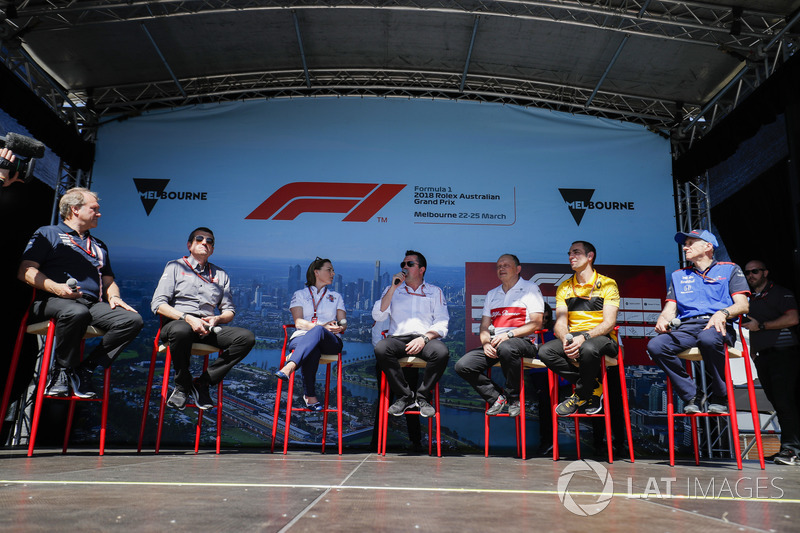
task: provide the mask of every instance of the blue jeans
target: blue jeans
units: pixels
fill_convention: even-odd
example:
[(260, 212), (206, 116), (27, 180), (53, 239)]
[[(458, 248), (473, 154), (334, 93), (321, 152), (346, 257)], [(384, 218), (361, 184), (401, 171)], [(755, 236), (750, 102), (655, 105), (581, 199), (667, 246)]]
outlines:
[(303, 335), (291, 339), (288, 344), (288, 349), (293, 352), (287, 356), (286, 362), (294, 362), (301, 371), (304, 385), (304, 395), (308, 397), (316, 396), (315, 389), (316, 375), (319, 365), (319, 361), (322, 354), (337, 354), (342, 351), (343, 344), (341, 339), (320, 325), (317, 325)]
[(707, 318), (700, 319), (687, 319), (677, 328), (667, 333), (660, 334), (649, 341), (647, 351), (653, 361), (664, 371), (676, 390), (677, 395), (685, 402), (694, 398), (698, 390), (693, 379), (689, 377), (685, 367), (685, 362), (676, 355), (696, 346), (701, 352), (707, 371), (710, 375), (713, 394), (720, 399), (727, 398), (727, 390), (725, 380), (725, 352), (724, 347), (725, 339), (731, 347), (736, 337), (732, 326), (729, 322), (726, 327), (727, 336), (720, 335), (714, 328), (704, 329), (708, 322)]

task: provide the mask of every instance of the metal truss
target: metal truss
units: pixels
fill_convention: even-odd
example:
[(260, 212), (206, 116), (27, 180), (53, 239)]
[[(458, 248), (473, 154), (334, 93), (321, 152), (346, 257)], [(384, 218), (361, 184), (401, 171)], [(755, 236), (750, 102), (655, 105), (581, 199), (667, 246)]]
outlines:
[(4, 31), (8, 27), (0, 25), (0, 62), (23, 81), (38, 97), (66, 123), (73, 125), (79, 133), (85, 127), (94, 123), (94, 118), (90, 112), (83, 107), (83, 102), (58, 84), (55, 80), (40, 67), (21, 46), (12, 46), (13, 41), (4, 39)]
[(254, 10), (373, 9), (478, 15), (485, 17), (506, 17), (596, 28), (616, 32), (746, 50), (781, 30), (787, 22), (781, 15), (764, 11), (691, 1), (659, 0), (597, 0), (591, 1), (569, 0), (328, 0), (132, 0), (94, 0), (77, 2), (73, 0), (23, 0), (17, 4), (19, 19), (29, 19), (23, 26), (35, 20), (37, 31), (93, 24), (102, 24), (125, 21), (144, 21), (169, 17)]
[(417, 98), (465, 100), (532, 106), (578, 114), (586, 114), (642, 124), (668, 135), (668, 131), (681, 117), (671, 101), (598, 91), (589, 107), (585, 105), (593, 89), (538, 82), (522, 79), (469, 74), (465, 79), (463, 73), (408, 70), (343, 69), (339, 70), (311, 70), (308, 86), (305, 70), (240, 74), (179, 80), (183, 94), (172, 80), (166, 79), (159, 82), (94, 89), (92, 96), (92, 106), (101, 120), (123, 114), (134, 114), (154, 108), (183, 106), (205, 103), (267, 98), (371, 96), (389, 98)]
[[(579, 1), (573, 0), (326, 0), (85, 0), (20, 0), (14, 21), (0, 19), (0, 59), (57, 113), (85, 136), (90, 138), (98, 121), (120, 114), (134, 114), (158, 107), (266, 98), (340, 96), (415, 97), (481, 101), (533, 106), (642, 124), (672, 139), (674, 157), (681, 155), (769, 77), (798, 47), (798, 34), (790, 32), (800, 17), (797, 13), (790, 21), (775, 13), (690, 1), (656, 0)], [(291, 11), (329, 9), (371, 10), (376, 9), (424, 13), (430, 12), (458, 14), (474, 17), (473, 37), (478, 28), (477, 17), (506, 17), (588, 27), (619, 33), (624, 37), (603, 76), (594, 88), (559, 85), (532, 80), (473, 75), (468, 72), (469, 57), (462, 73), (344, 69), (265, 72), (202, 78), (165, 80), (153, 83), (96, 89), (92, 95), (66, 91), (29, 57), (20, 43), (27, 31), (44, 31), (90, 25), (253, 10)], [(604, 91), (601, 86), (630, 35), (713, 46), (743, 61), (742, 69), (703, 106)], [(295, 25), (302, 50), (302, 39), (295, 17)]]

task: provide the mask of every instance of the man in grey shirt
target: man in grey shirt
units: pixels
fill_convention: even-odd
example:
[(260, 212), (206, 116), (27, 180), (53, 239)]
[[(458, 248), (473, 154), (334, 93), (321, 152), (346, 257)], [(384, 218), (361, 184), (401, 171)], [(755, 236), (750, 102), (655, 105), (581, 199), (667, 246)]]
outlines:
[[(154, 294), (151, 304), (152, 311), (162, 317), (161, 342), (169, 345), (175, 374), (175, 388), (167, 403), (172, 407), (183, 410), (190, 395), (198, 408), (205, 410), (214, 407), (209, 392), (210, 386), (218, 384), (233, 367), (246, 356), (255, 344), (255, 336), (251, 331), (236, 327), (218, 327), (232, 321), (235, 313), (230, 287), (230, 280), (226, 272), (208, 261), (214, 250), (214, 237), (211, 229), (200, 227), (191, 232), (187, 244), (189, 255), (167, 263)], [(196, 341), (219, 347), (223, 350), (203, 374), (193, 380), (189, 367), (191, 346)]]

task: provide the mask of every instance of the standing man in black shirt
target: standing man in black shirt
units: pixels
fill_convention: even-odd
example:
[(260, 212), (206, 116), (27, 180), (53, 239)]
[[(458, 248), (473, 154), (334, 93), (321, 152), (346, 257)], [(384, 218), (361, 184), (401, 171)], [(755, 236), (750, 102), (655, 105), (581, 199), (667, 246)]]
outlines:
[(781, 450), (774, 459), (775, 464), (790, 465), (799, 464), (800, 446), (800, 356), (798, 348), (797, 326), (800, 321), (794, 293), (768, 279), (769, 272), (762, 260), (751, 260), (746, 264), (744, 272), (752, 293), (748, 318), (742, 325), (750, 331), (751, 351), (756, 354), (754, 360), (763, 389), (775, 409), (781, 429)]

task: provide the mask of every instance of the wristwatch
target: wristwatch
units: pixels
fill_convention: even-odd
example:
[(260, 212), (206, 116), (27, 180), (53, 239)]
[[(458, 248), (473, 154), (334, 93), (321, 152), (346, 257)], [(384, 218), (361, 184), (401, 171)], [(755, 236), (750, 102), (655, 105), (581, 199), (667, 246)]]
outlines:
[(765, 322), (761, 322), (760, 324), (759, 322), (759, 330), (762, 331), (766, 330), (766, 324)]
[(424, 342), (426, 346), (431, 339), (426, 335), (422, 335), (420, 336), (424, 341)]
[(583, 332), (582, 335), (585, 339), (587, 341), (591, 338), (591, 334), (590, 336), (589, 332)]
[(507, 336), (509, 339), (514, 337), (515, 336), (513, 330), (509, 330), (507, 333)]
[(720, 310), (726, 317), (726, 319), (730, 317), (730, 313), (728, 309), (727, 308), (723, 308)]
[(183, 313), (180, 318), (179, 320), (181, 321), (185, 321), (185, 319), (188, 313)]

